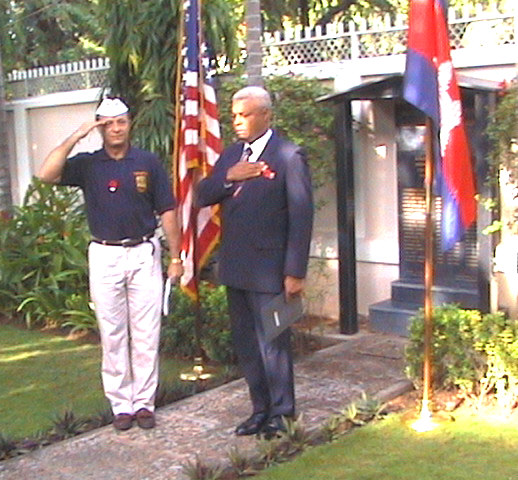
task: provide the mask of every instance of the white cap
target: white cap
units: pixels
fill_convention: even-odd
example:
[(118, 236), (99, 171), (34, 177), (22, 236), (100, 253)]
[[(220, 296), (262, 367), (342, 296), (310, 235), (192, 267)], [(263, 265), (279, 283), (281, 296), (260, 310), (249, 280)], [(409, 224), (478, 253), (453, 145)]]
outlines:
[(118, 116), (127, 113), (129, 109), (126, 104), (117, 98), (104, 98), (95, 113), (97, 116), (112, 117)]

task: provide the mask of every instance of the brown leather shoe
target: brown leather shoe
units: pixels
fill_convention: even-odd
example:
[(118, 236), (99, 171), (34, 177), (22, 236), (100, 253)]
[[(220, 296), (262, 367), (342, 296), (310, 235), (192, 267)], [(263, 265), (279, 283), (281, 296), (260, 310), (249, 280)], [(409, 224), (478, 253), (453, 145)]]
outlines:
[(133, 415), (125, 413), (121, 413), (123, 414), (118, 414), (114, 416), (113, 422), (113, 426), (116, 430), (123, 431), (127, 430), (131, 428), (133, 423)]
[(144, 408), (142, 408), (137, 411), (135, 415), (137, 423), (139, 427), (145, 429), (149, 429), (154, 428), (156, 424), (155, 417), (154, 413)]

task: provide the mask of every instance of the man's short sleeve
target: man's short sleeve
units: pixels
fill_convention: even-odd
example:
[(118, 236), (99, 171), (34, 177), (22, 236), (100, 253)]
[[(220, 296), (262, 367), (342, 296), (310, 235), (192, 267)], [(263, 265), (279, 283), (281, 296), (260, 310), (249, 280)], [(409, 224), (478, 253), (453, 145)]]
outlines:
[(176, 201), (173, 195), (170, 181), (164, 168), (157, 157), (153, 163), (153, 169), (154, 183), (153, 194), (154, 208), (157, 213), (161, 214), (168, 210), (172, 210), (176, 208)]
[(84, 183), (85, 176), (86, 156), (85, 154), (79, 154), (75, 156), (68, 159), (65, 163), (61, 176), (60, 185), (68, 186), (72, 186), (83, 187)]

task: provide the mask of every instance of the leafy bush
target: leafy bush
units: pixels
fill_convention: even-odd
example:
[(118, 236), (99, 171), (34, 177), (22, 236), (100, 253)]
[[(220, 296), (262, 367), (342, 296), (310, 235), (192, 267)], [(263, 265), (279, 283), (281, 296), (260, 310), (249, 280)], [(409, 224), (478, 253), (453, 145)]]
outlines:
[(64, 322), (73, 326), (75, 320), (80, 320), (81, 324), (89, 328), (95, 328), (96, 322), (93, 314), (88, 308), (88, 290), (86, 250), (89, 238), (82, 201), (77, 190), (63, 189), (34, 180), (27, 192), (22, 206), (16, 209), (12, 218), (3, 220), (0, 232), (0, 298), (2, 313), (9, 317), (15, 317), (17, 313), (21, 313), (27, 326), (59, 326)]
[(518, 184), (518, 140), (516, 127), (518, 120), (518, 78), (500, 92), (500, 99), (490, 118), (490, 122), (486, 131), (490, 145), (490, 153), (491, 167), (488, 172), (488, 182), (493, 185), (500, 185), (500, 194), (491, 198), (479, 198), (480, 203), (488, 210), (495, 212), (496, 219), (482, 231), (486, 234), (490, 234), (503, 230), (513, 234), (518, 233), (518, 212), (515, 205), (516, 191)]
[(512, 144), (517, 142), (516, 133), (516, 124), (518, 120), (517, 105), (518, 107), (518, 81), (515, 80), (503, 93), (496, 109), (491, 118), (487, 131), (488, 136), (491, 143), (491, 149), (490, 154), (494, 168), (493, 173), (497, 176), (500, 168), (506, 168), (510, 173), (514, 180), (518, 180), (518, 153), (512, 148)]
[(485, 354), (487, 367), (484, 377), (480, 380), (480, 392), (481, 396), (494, 391), (499, 404), (506, 408), (514, 407), (518, 400), (518, 323), (513, 319), (508, 319), (501, 313), (484, 315), (480, 324), (474, 326), (475, 348)]
[(162, 352), (172, 354), (179, 357), (185, 357), (189, 358), (197, 356), (195, 340), (195, 313), (191, 299), (177, 287), (173, 290), (171, 302), (173, 307), (168, 315), (162, 319), (162, 323), (160, 339), (160, 348)]
[(236, 361), (232, 345), (230, 325), (226, 295), (226, 290), (224, 286), (211, 286), (207, 283), (202, 286), (201, 293), (202, 297), (202, 315), (203, 321), (201, 342), (204, 351), (211, 360), (224, 364), (234, 364)]
[[(477, 311), (463, 310), (454, 305), (445, 305), (433, 309), (433, 378), (435, 385), (445, 388), (460, 387), (471, 391), (484, 374), (485, 360), (481, 354), (475, 349), (471, 325), (477, 322), (481, 314)], [(410, 329), (410, 342), (405, 352), (407, 363), (407, 374), (415, 383), (419, 383), (422, 376), (423, 368), (424, 313), (421, 309), (411, 320)]]
[[(457, 387), (484, 397), (488, 392), (494, 392), (499, 401), (509, 407), (513, 406), (518, 398), (518, 324), (515, 320), (507, 318), (503, 313), (483, 314), (475, 310), (464, 310), (455, 305), (446, 305), (434, 308), (432, 349), (433, 353), (433, 381), (437, 388), (450, 388)], [(422, 375), (423, 357), (424, 315), (421, 311), (411, 319), (409, 344), (405, 353), (407, 365), (406, 369), (407, 375), (418, 385)]]
[[(235, 363), (230, 330), (230, 323), (226, 301), (225, 286), (214, 286), (206, 282), (202, 282), (200, 288), (200, 343), (207, 358), (216, 362), (226, 364)], [(196, 321), (195, 306), (191, 299), (177, 287), (173, 293), (172, 301), (173, 305), (172, 311), (163, 321), (161, 333), (161, 350), (182, 357), (193, 357), (198, 355), (195, 328)]]

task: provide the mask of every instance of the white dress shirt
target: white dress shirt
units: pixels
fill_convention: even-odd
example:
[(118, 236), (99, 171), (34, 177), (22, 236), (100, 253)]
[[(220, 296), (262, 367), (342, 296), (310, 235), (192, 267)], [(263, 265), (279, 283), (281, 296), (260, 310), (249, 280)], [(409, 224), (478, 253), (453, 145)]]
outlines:
[(268, 129), (262, 136), (255, 140), (251, 143), (245, 142), (243, 150), (244, 152), (248, 147), (253, 151), (249, 157), (247, 161), (252, 163), (257, 161), (264, 150), (273, 133), (271, 129)]

